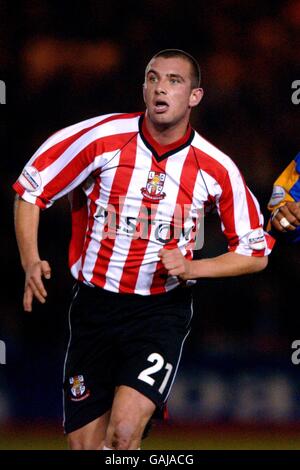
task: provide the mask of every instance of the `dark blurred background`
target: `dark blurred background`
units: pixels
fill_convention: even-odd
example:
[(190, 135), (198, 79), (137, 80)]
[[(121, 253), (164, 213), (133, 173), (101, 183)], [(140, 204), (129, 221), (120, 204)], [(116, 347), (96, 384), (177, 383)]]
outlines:
[[(60, 385), (67, 334), (67, 312), (73, 281), (67, 267), (67, 252), (70, 229), (68, 201), (62, 200), (41, 215), (40, 252), (52, 264), (53, 278), (47, 285), (49, 294), (46, 306), (35, 305), (32, 315), (22, 312), (23, 277), (13, 230), (13, 191), (11, 187), (27, 161), (42, 142), (58, 129), (88, 118), (106, 113), (143, 110), (142, 89), (144, 67), (154, 53), (165, 48), (181, 48), (193, 54), (201, 64), (205, 97), (191, 119), (195, 128), (236, 162), (259, 201), (266, 220), (269, 216), (266, 209), (274, 180), (299, 151), (300, 107), (292, 103), (292, 82), (300, 78), (300, 0), (281, 1), (225, 0), (206, 2), (163, 0), (125, 1), (108, 0), (64, 1), (26, 0), (16, 3), (0, 0), (0, 79), (6, 82), (7, 104), (0, 106), (1, 170), (1, 256), (0, 339), (6, 343), (6, 365), (0, 365), (0, 424), (46, 422), (60, 423), (62, 411)], [(175, 423), (280, 424), (292, 426), (300, 422), (300, 367), (291, 363), (292, 341), (300, 339), (299, 296), (300, 253), (298, 245), (289, 246), (278, 241), (266, 270), (259, 274), (230, 279), (200, 280), (195, 288), (193, 330), (186, 344), (170, 407), (171, 418)], [(227, 249), (218, 219), (213, 215), (206, 221), (205, 246), (199, 256), (215, 256)]]

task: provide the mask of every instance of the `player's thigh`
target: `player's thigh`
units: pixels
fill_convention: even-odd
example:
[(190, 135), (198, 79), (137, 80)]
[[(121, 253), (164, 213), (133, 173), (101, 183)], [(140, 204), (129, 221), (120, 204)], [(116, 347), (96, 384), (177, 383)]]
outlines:
[(121, 435), (126, 434), (124, 437), (138, 441), (140, 441), (145, 427), (155, 410), (156, 406), (153, 401), (138, 391), (128, 386), (121, 385), (117, 389), (113, 403), (107, 435), (109, 442), (112, 438), (113, 434)]
[(181, 291), (153, 299), (145, 299), (144, 304), (136, 316), (136, 320), (131, 322), (130, 328), (124, 330), (124, 336), (122, 340), (117, 381), (117, 385), (125, 385), (139, 392), (156, 404), (157, 408), (162, 409), (166, 402), (174, 382), (181, 356), (182, 348), (189, 331), (189, 325), (191, 310), (188, 299), (182, 299)]
[(110, 411), (104, 414), (78, 429), (68, 434), (67, 438), (69, 446), (72, 450), (100, 450), (103, 448), (108, 425), (110, 416)]

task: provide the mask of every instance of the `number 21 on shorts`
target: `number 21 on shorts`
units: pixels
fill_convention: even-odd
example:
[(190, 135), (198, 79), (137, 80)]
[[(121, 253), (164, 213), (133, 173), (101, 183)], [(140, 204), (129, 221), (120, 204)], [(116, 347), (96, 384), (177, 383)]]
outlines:
[(147, 361), (155, 364), (145, 369), (139, 374), (138, 379), (142, 380), (152, 386), (155, 382), (155, 379), (150, 376), (159, 371), (164, 367), (166, 369), (166, 373), (158, 392), (162, 394), (166, 386), (173, 368), (173, 366), (169, 363), (165, 363), (163, 357), (158, 353), (153, 353), (148, 356)]

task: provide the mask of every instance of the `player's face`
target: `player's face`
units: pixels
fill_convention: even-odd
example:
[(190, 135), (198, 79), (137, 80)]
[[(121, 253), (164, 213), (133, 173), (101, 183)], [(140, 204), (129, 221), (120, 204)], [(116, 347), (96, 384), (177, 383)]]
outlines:
[(151, 60), (146, 69), (144, 88), (144, 100), (146, 104), (148, 117), (153, 124), (164, 127), (173, 126), (179, 123), (188, 122), (192, 106), (196, 106), (201, 100), (203, 93), (202, 89), (198, 88), (192, 88), (191, 79), (191, 66), (188, 61), (180, 57), (168, 58), (159, 57)]

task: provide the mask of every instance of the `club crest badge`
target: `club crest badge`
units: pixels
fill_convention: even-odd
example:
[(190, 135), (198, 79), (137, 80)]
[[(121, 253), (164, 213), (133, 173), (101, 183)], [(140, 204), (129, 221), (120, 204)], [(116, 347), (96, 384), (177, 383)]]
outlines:
[(71, 377), (69, 378), (69, 382), (71, 386), (71, 395), (72, 393), (71, 400), (74, 401), (80, 401), (88, 397), (90, 394), (89, 390), (87, 390), (85, 384), (83, 375), (76, 375), (78, 376)]
[(142, 193), (144, 197), (152, 201), (158, 201), (164, 198), (165, 198), (166, 194), (163, 190), (166, 174), (161, 172), (149, 171), (147, 185), (146, 183), (146, 187), (141, 188), (141, 193)]

